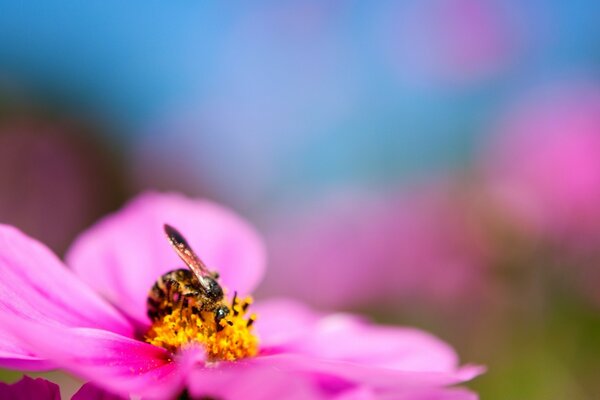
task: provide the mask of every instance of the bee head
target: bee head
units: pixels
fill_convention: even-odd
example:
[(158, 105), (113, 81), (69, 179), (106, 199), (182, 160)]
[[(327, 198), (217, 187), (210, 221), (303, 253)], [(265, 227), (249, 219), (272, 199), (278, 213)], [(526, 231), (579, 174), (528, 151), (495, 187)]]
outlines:
[[(223, 326), (220, 322), (225, 318), (226, 318), (230, 311), (228, 307), (224, 305), (221, 305), (214, 310), (216, 328), (218, 332), (223, 330)], [(233, 323), (229, 322), (228, 322), (230, 326)]]

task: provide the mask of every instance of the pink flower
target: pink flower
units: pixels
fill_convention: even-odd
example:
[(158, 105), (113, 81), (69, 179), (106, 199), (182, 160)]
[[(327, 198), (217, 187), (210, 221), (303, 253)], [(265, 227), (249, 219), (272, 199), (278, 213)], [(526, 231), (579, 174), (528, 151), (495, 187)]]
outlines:
[(508, 7), (500, 1), (462, 0), (437, 1), (425, 0), (417, 2), (394, 2), (389, 6), (383, 8), (381, 26), (383, 39), (382, 44), (391, 64), (400, 79), (414, 83), (448, 86), (459, 84), (479, 83), (487, 79), (494, 78), (510, 69), (532, 39), (535, 29), (524, 30), (519, 17), (525, 10), (520, 7)]
[(544, 233), (556, 235), (578, 231), (582, 233), (596, 230), (600, 221), (600, 138), (600, 85), (584, 83), (550, 88), (534, 94), (518, 104), (502, 120), (495, 129), (495, 135), (483, 154), (482, 163), (493, 193), (525, 222)]
[[(348, 191), (324, 198), (300, 211), (282, 213), (269, 224), (266, 237), (270, 252), (271, 269), (261, 290), (273, 294), (292, 294), (314, 304), (336, 307), (353, 307), (369, 304), (403, 305), (421, 303), (440, 305), (470, 303), (474, 297), (481, 297), (488, 253), (487, 246), (466, 207), (441, 179), (396, 193), (379, 194)], [(305, 276), (311, 276), (311, 285), (305, 284)]]
[[(23, 376), (21, 380), (13, 384), (8, 384), (0, 382), (0, 399), (23, 400), (61, 400), (60, 390), (58, 385), (42, 378), (33, 379), (27, 376)], [(73, 396), (70, 400), (121, 400), (124, 398), (107, 393), (91, 384), (87, 383), (82, 386)]]
[(135, 199), (122, 210), (105, 218), (78, 238), (66, 257), (69, 269), (42, 244), (9, 226), (0, 226), (0, 366), (18, 369), (37, 370), (60, 367), (115, 394), (160, 398), (173, 397), (186, 388), (192, 396), (259, 399), (285, 396), (299, 398), (347, 398), (354, 393), (368, 393), (373, 399), (397, 395), (401, 398), (473, 398), (471, 393), (443, 388), (470, 379), (482, 372), (482, 368), (475, 366), (458, 367), (457, 356), (449, 346), (427, 333), (408, 328), (374, 326), (357, 317), (343, 314), (322, 315), (290, 300), (262, 301), (250, 307), (259, 316), (252, 328), (259, 340), (257, 356), (225, 361), (212, 358), (208, 347), (190, 344), (169, 350), (145, 342), (151, 323), (146, 313), (148, 291), (161, 275), (183, 265), (164, 238), (162, 227), (165, 221), (178, 228), (206, 263), (220, 272), (220, 285), (242, 298), (253, 291), (264, 271), (264, 255), (260, 240), (251, 228), (229, 211), (209, 202), (190, 200), (174, 194), (146, 194)]
[[(57, 121), (52, 123), (19, 118), (13, 123), (0, 123), (0, 191), (3, 195), (0, 204), (0, 221), (20, 227), (41, 240), (50, 248), (63, 253), (79, 231), (106, 210), (112, 208), (122, 195), (122, 181), (113, 170), (113, 161), (103, 146), (73, 121)], [(106, 192), (106, 187), (115, 188)]]
[(503, 118), (495, 129), (495, 133), (482, 157), (485, 184), (492, 200), (498, 210), (517, 232), (546, 244), (546, 248), (554, 251), (553, 259), (562, 258), (560, 263), (576, 266), (569, 274), (600, 305), (597, 287), (600, 271), (597, 267), (600, 257), (600, 164), (600, 85), (596, 82), (571, 82), (535, 92), (520, 102)]

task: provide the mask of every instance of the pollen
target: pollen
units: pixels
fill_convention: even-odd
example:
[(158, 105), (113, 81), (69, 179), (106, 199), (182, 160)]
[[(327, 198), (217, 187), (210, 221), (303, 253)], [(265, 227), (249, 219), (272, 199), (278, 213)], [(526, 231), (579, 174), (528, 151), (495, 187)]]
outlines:
[(190, 307), (173, 307), (173, 311), (162, 318), (155, 321), (145, 336), (146, 342), (166, 349), (173, 352), (179, 349), (195, 344), (200, 344), (205, 348), (209, 361), (216, 361), (223, 360), (230, 361), (255, 356), (258, 351), (258, 340), (254, 332), (253, 322), (257, 319), (254, 314), (247, 316), (247, 310), (252, 301), (251, 296), (240, 300), (235, 295), (232, 300), (224, 302), (230, 309), (230, 314), (219, 322), (221, 326), (217, 327), (213, 312), (200, 312)]

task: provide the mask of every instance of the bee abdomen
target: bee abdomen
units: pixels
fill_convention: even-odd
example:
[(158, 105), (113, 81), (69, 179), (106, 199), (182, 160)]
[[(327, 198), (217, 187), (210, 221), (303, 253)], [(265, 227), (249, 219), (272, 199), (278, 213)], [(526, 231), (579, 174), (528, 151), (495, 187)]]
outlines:
[(153, 285), (148, 295), (147, 304), (147, 313), (151, 320), (154, 321), (172, 312), (174, 304), (178, 304), (183, 300), (187, 290), (186, 288), (190, 286), (190, 279), (193, 279), (193, 276), (189, 270), (181, 269), (168, 272), (160, 277)]

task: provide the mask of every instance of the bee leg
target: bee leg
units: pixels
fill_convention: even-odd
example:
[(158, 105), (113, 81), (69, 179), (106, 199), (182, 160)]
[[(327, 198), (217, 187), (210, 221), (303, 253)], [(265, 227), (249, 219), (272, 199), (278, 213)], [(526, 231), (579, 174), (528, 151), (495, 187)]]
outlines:
[(182, 296), (180, 301), (179, 304), (180, 315), (183, 315), (183, 310), (188, 304), (187, 298), (184, 296)]
[(183, 304), (183, 297), (180, 291), (180, 284), (176, 280), (170, 279), (164, 282), (165, 286), (166, 298), (170, 301), (172, 305), (170, 308), (169, 313), (173, 311), (172, 310), (177, 304), (181, 308)]
[(168, 299), (174, 302), (178, 302), (180, 293), (179, 290), (180, 285), (178, 281), (171, 279), (169, 279), (164, 282), (165, 287), (165, 291)]
[[(188, 293), (182, 296), (181, 313), (183, 310), (184, 306), (186, 307), (188, 311), (193, 312), (193, 309), (195, 306), (194, 298), (195, 300), (199, 295), (200, 294), (196, 292), (194, 293)], [(197, 314), (200, 315), (200, 313)]]

